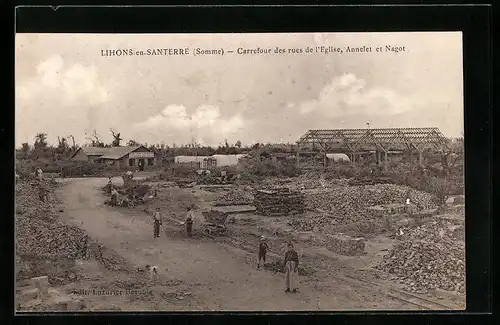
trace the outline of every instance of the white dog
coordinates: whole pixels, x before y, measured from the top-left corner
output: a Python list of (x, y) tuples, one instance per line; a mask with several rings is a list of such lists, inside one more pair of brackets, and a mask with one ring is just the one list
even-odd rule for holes
[(159, 270), (158, 266), (155, 265), (151, 266), (147, 265), (146, 268), (149, 269), (150, 277), (151, 281), (156, 281), (158, 278), (159, 274)]

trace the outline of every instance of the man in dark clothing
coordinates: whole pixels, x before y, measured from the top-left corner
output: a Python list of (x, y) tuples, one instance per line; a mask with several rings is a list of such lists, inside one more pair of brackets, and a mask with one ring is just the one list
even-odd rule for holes
[(188, 207), (187, 210), (187, 214), (185, 222), (186, 226), (186, 230), (188, 237), (191, 237), (192, 235), (193, 220), (192, 211), (191, 207)]
[(269, 248), (266, 242), (265, 241), (265, 237), (263, 236), (261, 236), (259, 245), (258, 258), (258, 264), (257, 268), (259, 269), (261, 260), (263, 261), (263, 266), (264, 266), (266, 261), (266, 257), (267, 251)]
[(288, 251), (285, 253), (284, 268), (286, 276), (286, 288), (285, 292), (296, 292), (298, 288), (299, 281), (298, 276), (298, 268), (299, 262), (298, 255), (294, 248), (292, 243), (288, 243)]
[(157, 211), (153, 214), (154, 226), (154, 238), (158, 238), (159, 237), (160, 227), (161, 223), (162, 225), (162, 220), (159, 207), (157, 207)]

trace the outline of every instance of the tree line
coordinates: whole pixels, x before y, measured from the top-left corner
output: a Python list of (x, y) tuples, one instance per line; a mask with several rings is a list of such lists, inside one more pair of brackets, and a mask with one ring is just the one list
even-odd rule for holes
[[(111, 142), (106, 143), (98, 133), (94, 129), (93, 133), (85, 138), (86, 141), (83, 146), (87, 146), (103, 148), (108, 148), (126, 146), (135, 146), (142, 145), (156, 152), (165, 157), (171, 157), (180, 155), (193, 156), (210, 156), (216, 154), (239, 154), (257, 151), (280, 152), (291, 152), (295, 149), (293, 144), (270, 144), (257, 143), (250, 145), (243, 145), (240, 139), (231, 144), (226, 138), (223, 143), (216, 146), (212, 146), (202, 145), (194, 141), (190, 143), (177, 145), (177, 144), (168, 145), (164, 143), (157, 143), (153, 144), (143, 143), (132, 139), (124, 143), (121, 133), (109, 128), (109, 130), (113, 138)], [(79, 148), (73, 135), (61, 136), (57, 137), (58, 142), (54, 145), (47, 142), (47, 133), (41, 132), (37, 133), (32, 144), (27, 142), (23, 143), (20, 148), (16, 150), (16, 155), (18, 159), (33, 159), (53, 157), (57, 159), (63, 159), (68, 158)]]

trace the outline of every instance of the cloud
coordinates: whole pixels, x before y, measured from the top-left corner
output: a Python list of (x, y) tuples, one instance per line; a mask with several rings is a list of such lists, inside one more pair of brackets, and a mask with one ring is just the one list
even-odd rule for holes
[(238, 115), (227, 117), (222, 117), (218, 106), (210, 105), (203, 105), (199, 106), (190, 114), (184, 105), (169, 105), (159, 113), (133, 125), (134, 132), (137, 134), (137, 140), (141, 141), (141, 137), (150, 141), (166, 141), (178, 143), (189, 143), (193, 140), (205, 144), (217, 144), (236, 134), (243, 128), (245, 124), (242, 118)]
[[(71, 132), (78, 140), (83, 141), (84, 133), (97, 129), (103, 128), (106, 123), (114, 123), (119, 117), (116, 107), (108, 104), (113, 98), (112, 94), (100, 79), (95, 66), (86, 66), (79, 64), (68, 65), (59, 54), (38, 64), (35, 75), (25, 80), (16, 80), (16, 134), (17, 142), (32, 141), (35, 132), (46, 132), (51, 143), (58, 136), (66, 136)], [(36, 131), (31, 130), (34, 126), (38, 127)]]
[(401, 95), (390, 89), (376, 87), (368, 88), (365, 81), (350, 73), (335, 77), (320, 92), (317, 99), (307, 101), (300, 103), (299, 110), (302, 115), (313, 113), (318, 113), (327, 117), (343, 117), (351, 115), (378, 116), (386, 116), (408, 112), (412, 109), (412, 104), (409, 99)]
[(37, 68), (36, 76), (21, 84), (17, 88), (17, 98), (20, 100), (29, 100), (45, 94), (50, 90), (49, 94), (56, 90), (58, 100), (67, 105), (82, 104), (99, 104), (108, 101), (110, 96), (109, 92), (105, 87), (100, 84), (97, 72), (96, 67), (92, 66), (88, 67), (77, 64), (70, 66), (65, 66), (62, 57), (58, 55), (40, 63)]

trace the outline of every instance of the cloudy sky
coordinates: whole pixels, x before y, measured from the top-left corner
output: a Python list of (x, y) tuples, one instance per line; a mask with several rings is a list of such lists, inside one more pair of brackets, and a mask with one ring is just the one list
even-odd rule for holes
[[(245, 144), (259, 142), (294, 142), (309, 129), (365, 128), (369, 122), (371, 128), (437, 126), (447, 136), (460, 136), (463, 129), (463, 94), (461, 33), (369, 33), (309, 34), (207, 34), (187, 35), (20, 34), (16, 34), (16, 145), (26, 142), (32, 143), (37, 132), (47, 133), (49, 142), (57, 142), (57, 136), (73, 135), (79, 144), (85, 143), (87, 135), (96, 130), (105, 142), (112, 140), (110, 128), (122, 133), (122, 137), (148, 143), (182, 144), (194, 141), (210, 144), (241, 141)], [(230, 50), (264, 48), (303, 48), (307, 47), (330, 46), (341, 48), (366, 46), (372, 48), (372, 53), (317, 53), (253, 55), (225, 54), (221, 56), (195, 56), (191, 53), (197, 48)], [(124, 49), (140, 50), (166, 48), (190, 48), (191, 54), (184, 56), (101, 56), (101, 50)], [(387, 45), (405, 47), (403, 52), (376, 52), (376, 47)]]

